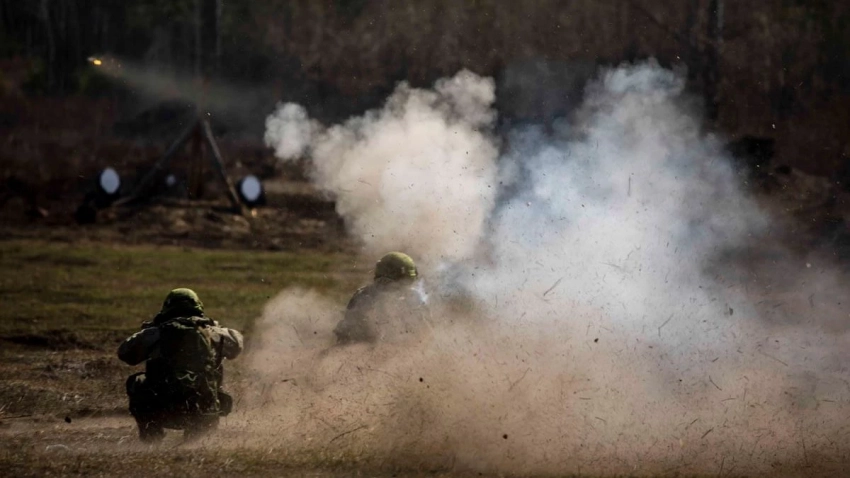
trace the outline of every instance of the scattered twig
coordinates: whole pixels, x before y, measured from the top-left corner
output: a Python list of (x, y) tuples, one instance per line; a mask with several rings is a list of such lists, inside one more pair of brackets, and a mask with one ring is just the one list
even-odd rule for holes
[(602, 421), (603, 423), (607, 425), (607, 421), (600, 417), (593, 417), (596, 418), (598, 420)]
[(722, 391), (722, 390), (713, 380), (709, 374), (709, 380), (711, 384), (715, 386), (718, 390)]
[(785, 362), (773, 356), (761, 351), (761, 350), (757, 348), (756, 351), (760, 354), (776, 361), (787, 367), (787, 366), (790, 366)]
[(702, 435), (701, 439), (703, 439), (710, 433), (715, 429), (713, 427), (708, 430)]
[(363, 367), (365, 370), (377, 372), (384, 374), (398, 380), (402, 380), (401, 379), (400, 377), (385, 371), (379, 369), (375, 369), (370, 367)]
[(340, 438), (344, 436), (352, 433), (364, 428), (366, 428), (366, 425), (362, 425), (360, 426), (342, 433), (336, 436), (327, 443), (329, 444)]
[(807, 455), (807, 451), (805, 443), (805, 439), (804, 436), (801, 440), (803, 449), (804, 458), (804, 462), (807, 467), (809, 466), (808, 458)]
[(685, 427), (685, 430), (687, 430), (687, 429), (698, 421), (699, 421), (699, 418), (696, 418)]
[(563, 277), (561, 277), (548, 289), (543, 293), (543, 297), (544, 297), (550, 292), (557, 287), (560, 282), (562, 281)]
[(508, 390), (509, 391), (511, 391), (518, 383), (524, 379), (530, 369), (531, 368), (527, 368), (520, 378), (511, 384)]
[(295, 332), (296, 336), (301, 344), (304, 345), (303, 340), (302, 340), (298, 331), (294, 324), (291, 324), (292, 327)]
[(665, 326), (672, 320), (673, 316), (673, 314), (671, 314), (668, 318), (662, 325), (658, 327), (658, 336), (661, 337), (661, 329)]
[(0, 416), (0, 421), (5, 420), (9, 420), (23, 418), (27, 418), (32, 416), (32, 414), (22, 414), (24, 415), (8, 416)]

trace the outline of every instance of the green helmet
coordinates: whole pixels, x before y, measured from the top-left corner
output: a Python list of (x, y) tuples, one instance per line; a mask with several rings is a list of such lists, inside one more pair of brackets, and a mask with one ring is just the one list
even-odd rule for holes
[(406, 279), (415, 279), (417, 276), (417, 271), (415, 263), (411, 257), (401, 252), (390, 252), (382, 257), (377, 263), (375, 267), (375, 279), (386, 279), (394, 281)]
[(193, 290), (186, 288), (179, 288), (171, 291), (167, 296), (163, 303), (162, 308), (157, 317), (158, 321), (166, 320), (178, 317), (204, 316), (203, 305), (197, 294)]

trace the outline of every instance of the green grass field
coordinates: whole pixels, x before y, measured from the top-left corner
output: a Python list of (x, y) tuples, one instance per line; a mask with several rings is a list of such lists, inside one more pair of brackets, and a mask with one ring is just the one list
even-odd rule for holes
[[(128, 367), (114, 356), (118, 343), (156, 313), (169, 289), (184, 286), (197, 290), (209, 315), (229, 326), (245, 331), (250, 343), (252, 322), (260, 315), (266, 302), (287, 286), (309, 287), (343, 303), (355, 288), (368, 278), (367, 267), (355, 267), (352, 257), (318, 252), (266, 252), (196, 249), (18, 240), (0, 242), (0, 294), (3, 298), (0, 313), (0, 455), (0, 476), (149, 476), (153, 475), (184, 476), (349, 476), (355, 471), (340, 458), (292, 456), (282, 452), (271, 455), (264, 449), (227, 451), (196, 449), (189, 453), (176, 447), (180, 439), (171, 440), (165, 449), (148, 449), (134, 445), (135, 426), (125, 407), (124, 378), (141, 367)], [(446, 476), (431, 471), (398, 473), (369, 466), (372, 476)], [(236, 359), (229, 370), (231, 378), (239, 374), (240, 361)], [(59, 445), (83, 452), (50, 451)]]
[(190, 287), (199, 294), (210, 316), (229, 326), (250, 331), (252, 320), (260, 314), (266, 301), (284, 288), (295, 285), (314, 289), (341, 300), (363, 278), (342, 255), (307, 252), (265, 252), (191, 249), (150, 246), (116, 246), (100, 244), (66, 244), (51, 242), (0, 242), (0, 294), (3, 298), (3, 306), (0, 310), (0, 335), (35, 333), (51, 330), (70, 329), (84, 335), (115, 331), (124, 333), (137, 329), (142, 321), (153, 318), (168, 291), (177, 287)]
[[(118, 343), (156, 313), (169, 289), (188, 286), (198, 291), (210, 316), (229, 326), (245, 331), (250, 347), (252, 323), (261, 314), (266, 302), (280, 291), (291, 286), (312, 288), (343, 305), (355, 287), (368, 280), (368, 266), (355, 266), (355, 258), (336, 253), (309, 252), (267, 252), (197, 249), (17, 240), (0, 242), (0, 295), (0, 475), (19, 476), (317, 476), (483, 476), (475, 471), (455, 470), (410, 450), (411, 458), (357, 456), (339, 455), (332, 446), (314, 455), (289, 454), (284, 450), (257, 448), (182, 447), (176, 433), (160, 448), (146, 448), (135, 441), (135, 425), (128, 412), (123, 380), (142, 367), (130, 367), (118, 360), (115, 353)], [(238, 383), (242, 361), (228, 363), (228, 378)], [(814, 476), (807, 468), (792, 476)], [(798, 471), (799, 464), (790, 463), (788, 470)]]
[[(267, 252), (197, 249), (151, 246), (121, 246), (92, 243), (73, 244), (36, 241), (0, 241), (0, 297), (0, 377), (0, 421), (11, 416), (80, 416), (104, 413), (124, 413), (126, 406), (122, 381), (135, 370), (120, 362), (115, 354), (118, 344), (156, 314), (166, 294), (175, 287), (190, 287), (197, 291), (205, 305), (206, 313), (226, 326), (244, 331), (250, 346), (252, 325), (269, 299), (287, 287), (296, 286), (314, 289), (344, 304), (346, 297), (363, 280), (365, 271), (355, 269), (344, 255), (313, 252)], [(232, 365), (238, 373), (238, 361)]]

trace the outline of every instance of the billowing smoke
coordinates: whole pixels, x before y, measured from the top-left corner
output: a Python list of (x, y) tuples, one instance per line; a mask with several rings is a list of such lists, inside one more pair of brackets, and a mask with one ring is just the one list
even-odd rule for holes
[(493, 136), (493, 83), (465, 71), (427, 91), (400, 86), (382, 109), (329, 128), (319, 127), (296, 105), (283, 105), (268, 121), (267, 139), (283, 159), (308, 154), (316, 184), (336, 198), (338, 209), (368, 255), (401, 248), (426, 264), (434, 328), (415, 338), (368, 346), (332, 347), (332, 329), (344, 306), (309, 291), (284, 291), (269, 304), (256, 332), (260, 339), (250, 360), (254, 379), (245, 396), (263, 415), (246, 417), (247, 431), (269, 430), (286, 449), (384, 464), (501, 472), (594, 473), (805, 473), (846, 454), (848, 380), (842, 358), (847, 346), (846, 315), (824, 289), (839, 294), (845, 280), (821, 262), (812, 269), (770, 240), (770, 221), (744, 192), (717, 139), (705, 133), (678, 75), (650, 63), (608, 70), (587, 88), (583, 106), (551, 134), (532, 128), (509, 131), (503, 145)]
[(311, 177), (318, 187), (333, 194), (337, 202), (337, 210), (372, 255), (399, 248), (415, 252), (428, 261), (443, 259), (458, 260), (469, 257), (476, 248), (497, 193), (497, 146), (490, 132), (495, 115), (490, 107), (495, 97), (493, 80), (478, 77), (468, 72), (462, 72), (453, 78), (438, 81), (433, 90), (418, 90), (401, 84), (388, 100), (384, 108), (350, 120), (341, 125), (323, 129), (308, 118), (299, 105), (283, 104), (267, 121), (266, 140), (283, 160), (293, 159), (308, 150), (312, 161)]
[(291, 160), (299, 158), (309, 146), (314, 136), (321, 127), (318, 123), (309, 119), (306, 111), (302, 106), (292, 103), (288, 103), (279, 106), (275, 114), (267, 118), (265, 140), (267, 144), (275, 148), (275, 155), (279, 158), (286, 160)]

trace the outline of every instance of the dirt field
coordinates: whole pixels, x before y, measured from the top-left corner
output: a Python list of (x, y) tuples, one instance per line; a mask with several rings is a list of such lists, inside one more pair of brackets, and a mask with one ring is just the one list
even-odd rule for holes
[[(326, 445), (290, 450), (273, 440), (264, 446), (253, 441), (242, 412), (224, 420), (219, 435), (193, 443), (184, 443), (179, 432), (171, 432), (164, 443), (154, 448), (138, 443), (133, 422), (127, 413), (122, 381), (133, 369), (117, 361), (113, 352), (121, 339), (137, 329), (139, 322), (155, 313), (162, 295), (172, 287), (191, 284), (202, 295), (211, 316), (247, 332), (250, 351), (254, 322), (267, 300), (284, 287), (300, 286), (316, 290), (341, 306), (351, 289), (368, 279), (368, 265), (349, 254), (330, 251), (343, 245), (293, 251), (271, 251), (147, 244), (139, 238), (119, 240), (109, 235), (102, 243), (93, 236), (47, 236), (47, 241), (24, 229), (12, 229), (0, 244), (1, 284), (4, 306), (0, 314), (0, 442), (0, 467), (7, 476), (283, 476), (482, 476), (487, 473), (456, 467), (450, 462), (413, 451), (410, 458), (340, 451), (333, 446), (335, 436), (344, 436), (352, 430), (338, 427)], [(776, 457), (767, 476), (839, 476), (847, 464), (842, 446), (833, 451), (813, 449), (803, 463), (792, 457)], [(795, 281), (776, 281), (760, 300), (766, 310), (775, 311), (776, 304), (805, 308), (809, 304), (794, 291)], [(230, 386), (239, 391), (251, 383), (243, 362), (235, 361), (227, 372)], [(637, 463), (638, 476), (668, 476), (681, 476), (675, 465), (663, 473), (656, 464), (646, 469)], [(772, 262), (768, 252), (740, 268), (741, 275), (756, 274), (760, 266)], [(717, 476), (757, 476), (752, 473), (736, 474), (733, 469)]]
[(281, 449), (244, 448), (223, 450), (215, 444), (203, 441), (186, 445), (176, 433), (157, 447), (149, 447), (138, 443), (130, 417), (117, 415), (113, 417), (85, 418), (66, 423), (62, 420), (50, 419), (25, 423), (4, 424), (2, 435), (4, 444), (0, 452), (0, 463), (4, 476), (298, 476), (312, 477), (369, 476), (393, 477), (402, 476), (482, 476), (476, 473), (461, 473), (427, 469), (420, 471), (400, 469), (331, 456), (298, 456)]
[[(118, 344), (155, 313), (165, 291), (180, 285), (190, 285), (201, 294), (209, 314), (226, 325), (245, 331), (251, 351), (253, 322), (266, 302), (282, 288), (298, 286), (318, 291), (343, 305), (348, 293), (368, 278), (368, 266), (357, 264), (351, 255), (323, 250), (259, 251), (143, 244), (123, 244), (110, 238), (102, 242), (75, 235), (73, 242), (59, 236), (21, 239), (33, 231), (12, 228), (8, 238), (0, 243), (1, 288), (5, 303), (0, 314), (0, 466), (4, 476), (177, 476), (352, 476), (443, 476), (439, 465), (386, 463), (334, 453), (332, 447), (323, 453), (290, 452), (283, 448), (233, 445), (225, 437), (228, 432), (244, 443), (245, 427), (231, 428), (226, 418), (222, 426), (223, 436), (186, 444), (179, 432), (171, 432), (163, 444), (152, 448), (138, 443), (134, 422), (127, 412), (123, 380), (135, 369), (120, 363), (114, 355)], [(236, 361), (227, 370), (231, 389), (246, 388), (243, 363)], [(464, 476), (455, 469), (450, 476)]]
[[(120, 363), (115, 356), (116, 345), (155, 313), (164, 292), (179, 285), (190, 285), (202, 295), (210, 314), (228, 325), (250, 333), (252, 320), (259, 314), (264, 303), (281, 288), (295, 284), (323, 291), (338, 298), (361, 281), (363, 271), (337, 252), (258, 252), (147, 245), (120, 245), (111, 241), (95, 242), (75, 236), (76, 242), (17, 239), (0, 242), (2, 270), (0, 281), (4, 305), (0, 317), (0, 432), (3, 436), (0, 451), (0, 466), (8, 476), (42, 476), (46, 474), (112, 475), (182, 474), (204, 470), (217, 474), (269, 474), (279, 467), (294, 467), (294, 473), (326, 477), (326, 472), (311, 471), (312, 467), (281, 459), (268, 461), (248, 451), (243, 463), (236, 465), (237, 454), (227, 458), (211, 452), (185, 461), (187, 455), (173, 450), (180, 442), (176, 436), (156, 452), (170, 449), (173, 456), (153, 468), (137, 468), (154, 454), (136, 443), (134, 426), (126, 410), (123, 381), (133, 369)], [(239, 364), (229, 371), (232, 382), (239, 382)], [(33, 231), (19, 230), (17, 235), (27, 235)]]
[[(442, 449), (437, 457), (415, 447), (398, 456), (369, 451), (370, 441), (356, 442), (358, 427), (347, 428), (346, 417), (338, 417), (318, 434), (325, 442), (290, 450), (274, 439), (275, 433), (253, 438), (241, 412), (224, 421), (219, 436), (186, 445), (178, 432), (171, 432), (163, 444), (153, 448), (138, 443), (122, 385), (133, 369), (116, 360), (115, 348), (156, 312), (165, 293), (173, 287), (188, 286), (198, 291), (212, 317), (246, 332), (249, 352), (259, 338), (252, 334), (270, 299), (283, 289), (297, 287), (315, 291), (339, 311), (352, 291), (367, 281), (373, 258), (358, 257), (358, 245), (347, 236), (330, 200), (313, 190), (296, 169), (281, 171), (268, 157), (255, 157), (245, 170), (266, 170), (269, 205), (248, 216), (231, 215), (213, 185), (201, 200), (161, 197), (142, 207), (102, 210), (93, 224), (76, 225), (72, 215), (97, 169), (105, 164), (74, 156), (59, 165), (41, 161), (42, 170), (23, 167), (27, 155), (42, 157), (45, 151), (29, 151), (27, 139), (9, 139), (16, 162), (3, 162), (5, 177), (21, 176), (26, 184), (35, 186), (34, 204), (48, 214), (32, 214), (30, 198), (16, 193), (5, 199), (0, 210), (0, 378), (0, 474), (11, 476), (149, 476), (153, 475), (238, 476), (483, 476), (488, 468), (469, 469), (450, 460), (453, 450)], [(757, 201), (776, 218), (774, 240), (798, 255), (801, 263), (814, 258), (843, 270), (850, 254), (849, 193), (824, 179), (797, 173), (770, 176), (759, 185)], [(738, 264), (733, 282), (750, 284), (750, 299), (759, 304), (765, 316), (787, 321), (822, 303), (829, 292), (800, 296), (797, 269), (772, 269), (775, 256), (768, 246), (725, 258)], [(847, 448), (830, 436), (819, 442), (824, 448), (807, 449), (804, 441), (801, 456), (790, 453), (759, 459), (765, 476), (839, 476), (849, 465)], [(121, 144), (115, 145), (121, 173), (135, 171), (158, 153)], [(634, 463), (625, 469), (642, 476), (680, 476), (682, 464)], [(253, 378), (245, 361), (235, 361), (228, 370), (228, 383), (236, 390), (250, 390)], [(341, 364), (355, 369), (357, 380), (378, 387), (390, 376), (382, 370), (365, 368), (337, 357)], [(755, 476), (721, 459), (706, 476)], [(593, 458), (611, 461), (612, 474), (624, 474), (623, 457), (609, 451)], [(428, 421), (417, 401), (395, 413)], [(76, 151), (79, 143), (68, 140), (50, 143), (58, 155)], [(513, 456), (507, 432), (494, 434), (506, 457)], [(802, 410), (809, 406), (804, 393), (783, 398)], [(554, 474), (584, 476), (581, 466), (569, 466)], [(225, 146), (230, 158), (241, 154), (238, 145)], [(425, 382), (422, 377), (407, 377), (415, 385)], [(816, 406), (832, 407), (827, 399)], [(344, 452), (334, 446), (345, 442)]]

